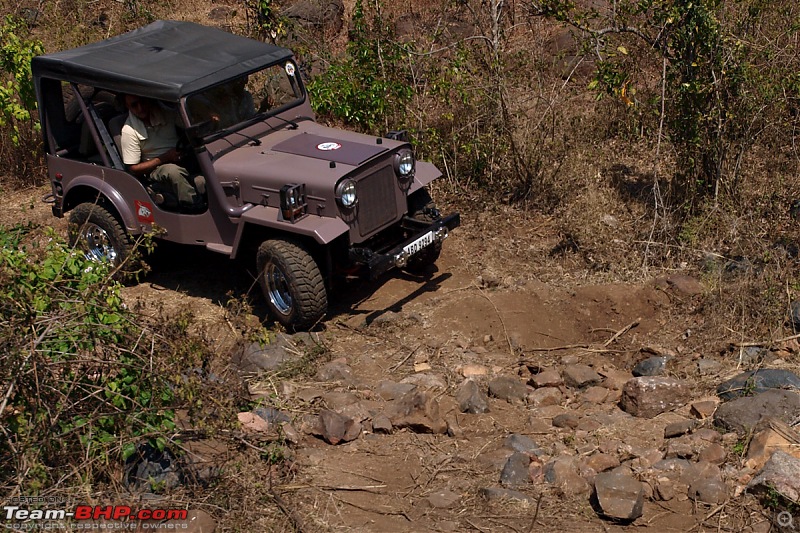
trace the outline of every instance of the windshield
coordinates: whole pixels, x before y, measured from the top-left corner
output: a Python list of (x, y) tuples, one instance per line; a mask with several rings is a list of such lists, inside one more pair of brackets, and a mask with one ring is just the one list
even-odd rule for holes
[(191, 125), (208, 124), (212, 132), (230, 128), (246, 122), (260, 114), (268, 114), (285, 106), (300, 103), (304, 97), (294, 63), (290, 61), (283, 64), (276, 64), (248, 75), (233, 79), (204, 91), (189, 96), (186, 101), (186, 110)]

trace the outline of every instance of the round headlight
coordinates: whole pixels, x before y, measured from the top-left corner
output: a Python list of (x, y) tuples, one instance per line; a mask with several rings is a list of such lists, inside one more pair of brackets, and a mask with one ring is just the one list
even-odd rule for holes
[(357, 203), (356, 184), (352, 179), (345, 179), (338, 184), (336, 190), (336, 197), (343, 207), (348, 208), (352, 207)]
[(395, 155), (395, 170), (400, 177), (407, 177), (413, 174), (415, 165), (414, 156), (410, 150), (402, 150)]

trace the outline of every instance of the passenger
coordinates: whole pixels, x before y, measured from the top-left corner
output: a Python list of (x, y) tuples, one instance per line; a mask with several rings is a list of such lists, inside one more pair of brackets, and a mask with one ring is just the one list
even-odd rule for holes
[(224, 129), (253, 117), (256, 112), (252, 95), (246, 88), (247, 77), (242, 77), (220, 86), (215, 87), (189, 99), (188, 108), (193, 122), (198, 123), (210, 120), (214, 123), (215, 129)]
[(163, 193), (161, 203), (166, 207), (174, 207), (176, 202), (181, 209), (194, 210), (203, 207), (202, 197), (189, 180), (189, 173), (185, 167), (181, 165), (181, 153), (177, 150), (178, 134), (176, 128), (177, 116), (159, 105), (154, 100), (133, 95), (124, 95), (124, 102), (129, 114), (121, 133), (121, 148), (123, 162), (132, 174), (146, 178), (153, 186), (153, 192)]

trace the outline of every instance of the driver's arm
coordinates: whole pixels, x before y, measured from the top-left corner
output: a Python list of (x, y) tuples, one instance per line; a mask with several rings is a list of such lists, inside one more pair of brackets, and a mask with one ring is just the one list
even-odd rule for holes
[(128, 171), (133, 174), (140, 176), (146, 175), (152, 172), (159, 166), (169, 163), (178, 163), (180, 160), (180, 152), (175, 148), (173, 148), (158, 156), (146, 161), (142, 161), (136, 164), (127, 165)]
[(150, 173), (159, 166), (168, 163), (177, 163), (180, 159), (180, 152), (174, 147), (156, 157), (143, 161), (140, 141), (133, 130), (127, 126), (123, 126), (120, 139), (122, 156), (123, 162), (130, 173), (139, 176), (144, 176)]

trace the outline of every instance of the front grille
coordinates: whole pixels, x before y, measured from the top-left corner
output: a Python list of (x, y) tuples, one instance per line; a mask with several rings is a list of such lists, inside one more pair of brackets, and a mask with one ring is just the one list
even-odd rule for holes
[(391, 166), (387, 166), (357, 182), (357, 190), (359, 206), (358, 211), (358, 223), (360, 234), (363, 237), (380, 227), (396, 218), (397, 214), (397, 200), (395, 196), (397, 189), (394, 172)]

